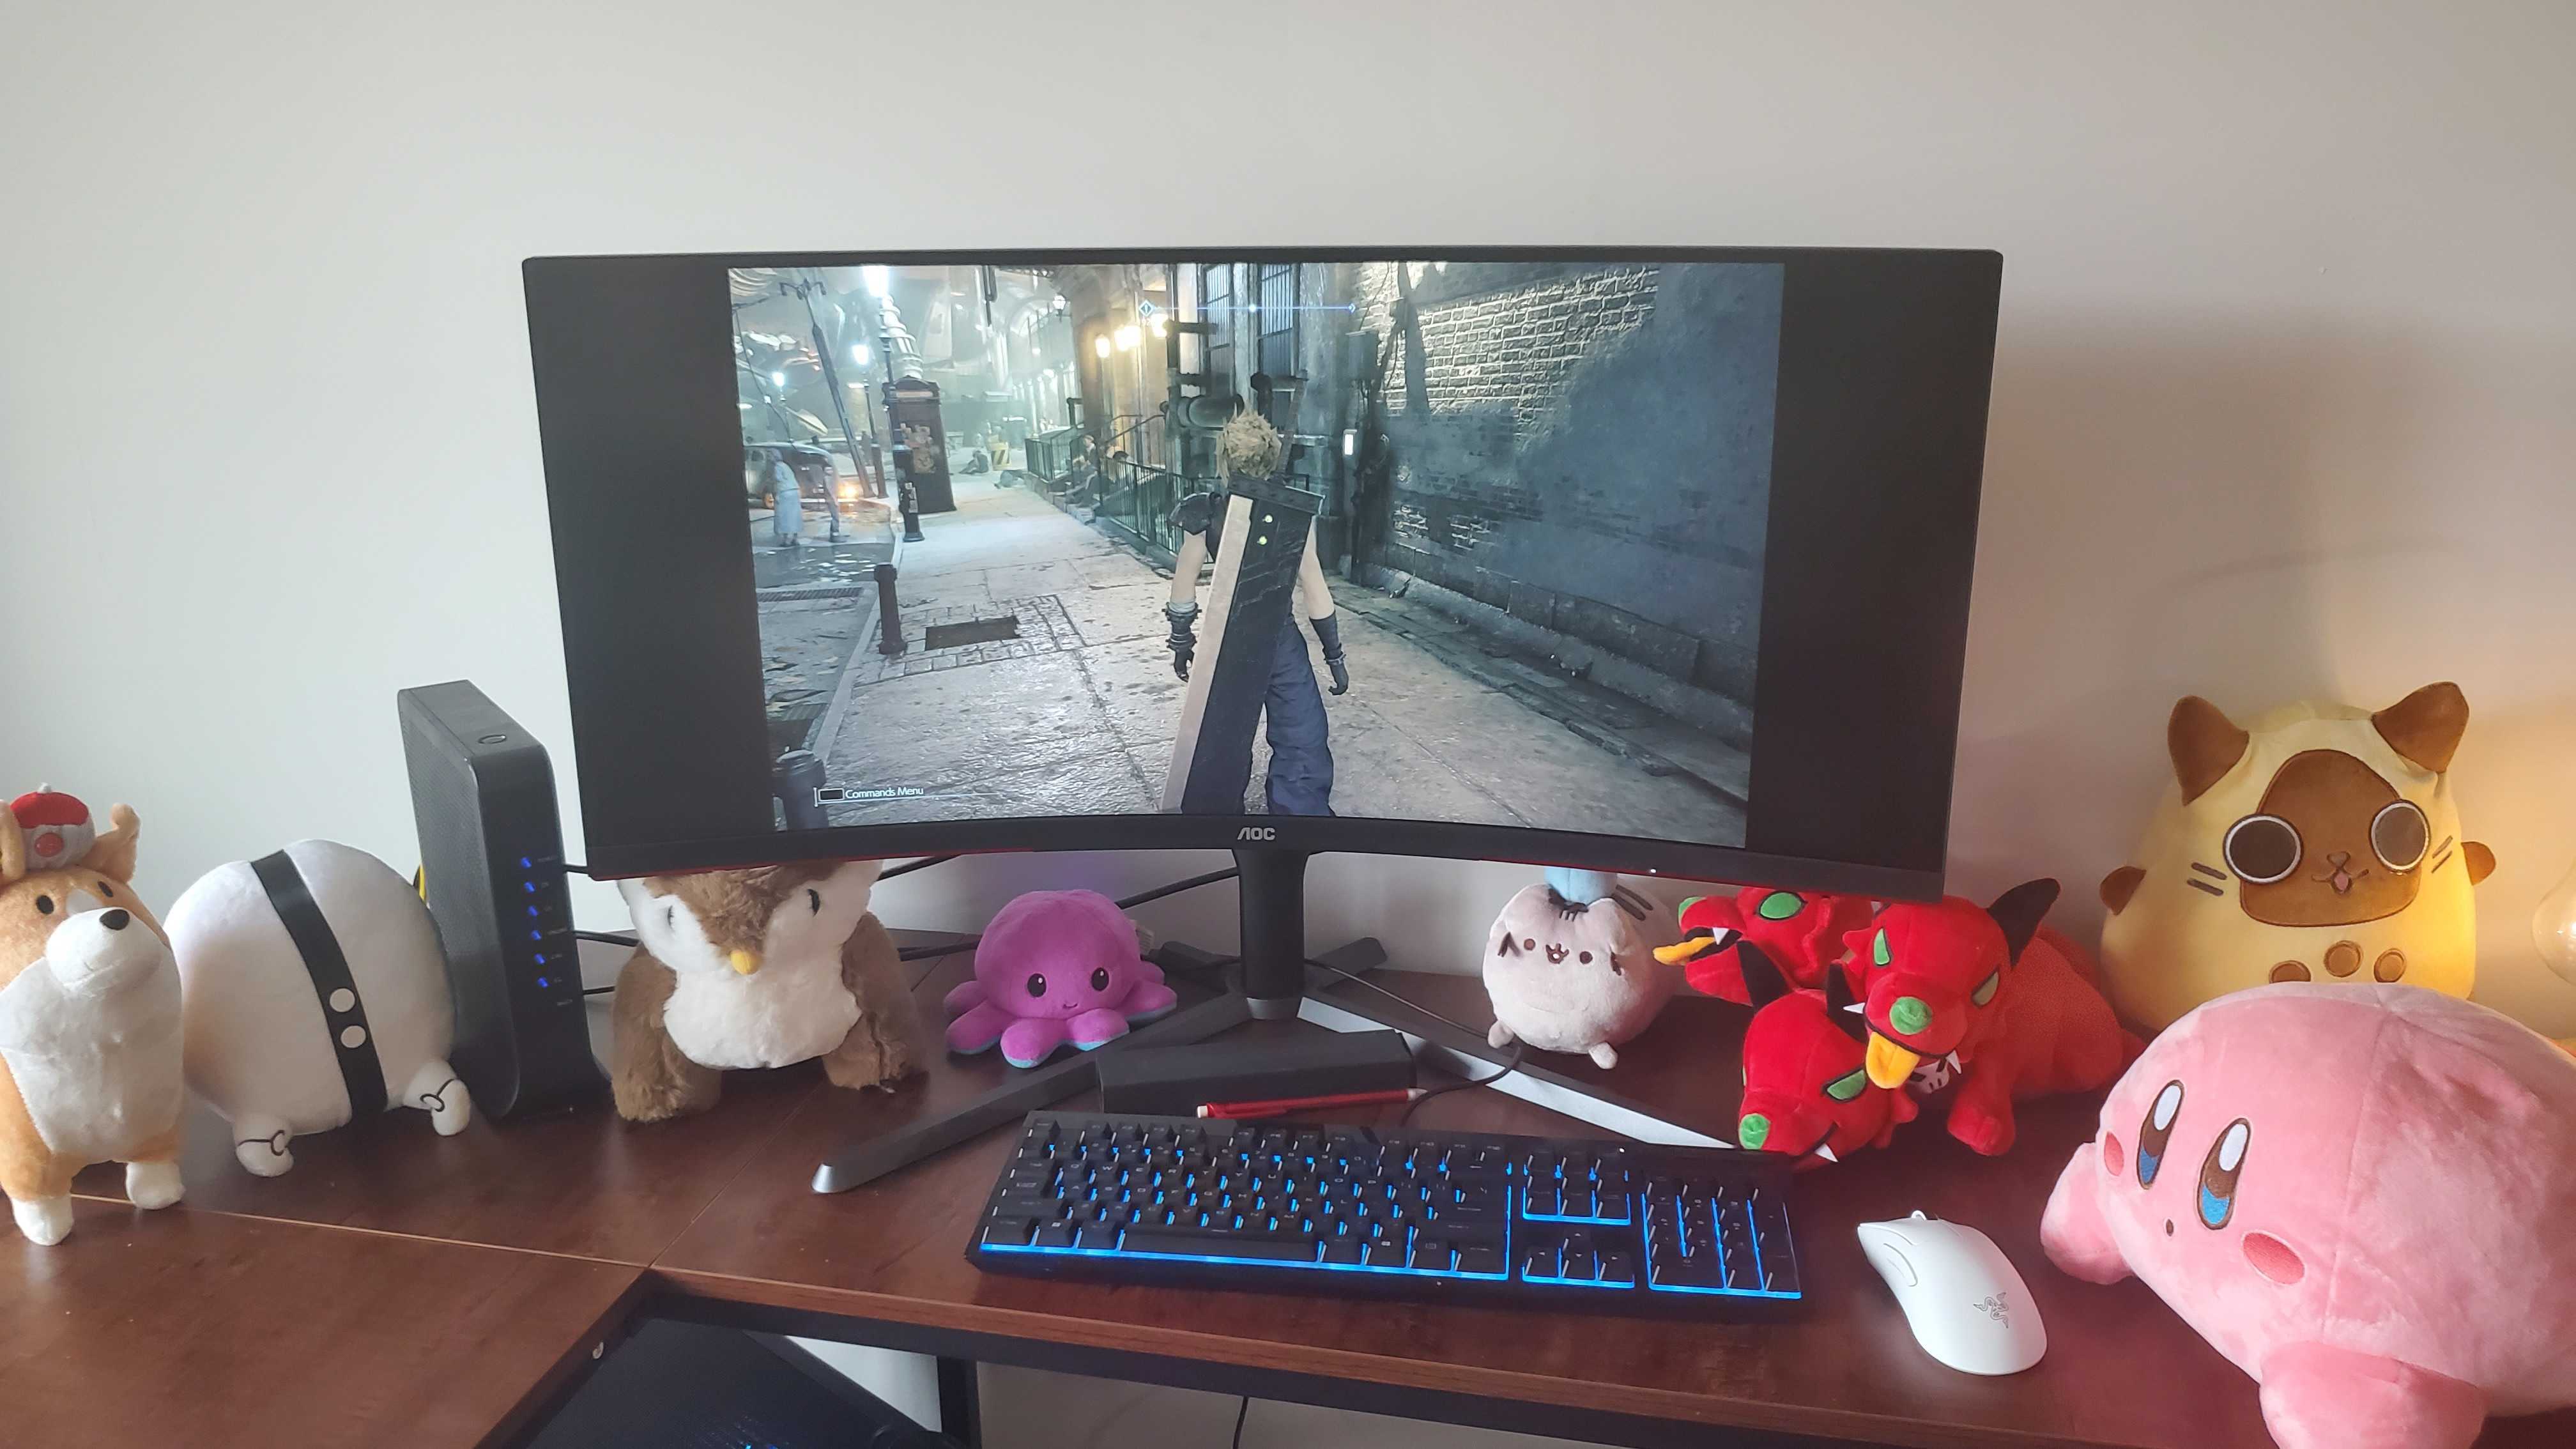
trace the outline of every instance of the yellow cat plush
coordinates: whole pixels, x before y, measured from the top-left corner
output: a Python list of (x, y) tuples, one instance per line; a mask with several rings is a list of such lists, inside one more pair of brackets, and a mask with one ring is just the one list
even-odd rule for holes
[(2104, 877), (2102, 963), (2113, 1002), (2133, 1021), (2155, 1031), (2212, 997), (2273, 981), (2401, 981), (2466, 998), (2475, 973), (2473, 886), (2495, 867), (2487, 846), (2463, 839), (2445, 772), (2467, 724), (2468, 707), (2456, 684), (2427, 685), (2377, 713), (2346, 705), (2306, 702), (2278, 706), (2240, 726), (2196, 695), (2179, 700), (2168, 721), (2167, 744), (2176, 780), (2152, 818), (2134, 860)]

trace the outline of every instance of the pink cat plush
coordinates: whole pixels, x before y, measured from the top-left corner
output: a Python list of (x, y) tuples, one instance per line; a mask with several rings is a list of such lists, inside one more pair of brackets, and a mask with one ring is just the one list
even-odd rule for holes
[(2046, 1208), (2041, 1237), (2050, 1259), (2074, 1276), (2106, 1284), (2135, 1272), (2216, 1349), (2259, 1381), (2265, 1423), (2282, 1449), (2468, 1449), (2488, 1414), (2512, 1415), (2576, 1404), (2576, 1239), (2566, 1228), (2576, 1204), (2576, 1064), (2549, 1042), (2491, 1010), (2414, 986), (2288, 983), (2246, 990), (2203, 1004), (2163, 1032), (2110, 1092), (2096, 1139), (2076, 1150)]

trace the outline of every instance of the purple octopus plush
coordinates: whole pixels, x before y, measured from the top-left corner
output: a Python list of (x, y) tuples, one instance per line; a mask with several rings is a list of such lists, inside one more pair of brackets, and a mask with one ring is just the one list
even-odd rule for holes
[(1155, 965), (1140, 958), (1135, 926), (1110, 899), (1089, 890), (1024, 893), (1006, 904), (986, 927), (975, 955), (975, 978), (954, 988), (944, 1000), (951, 1017), (945, 1040), (952, 1051), (977, 1054), (999, 1043), (1005, 1059), (1016, 1067), (1036, 1067), (1067, 1042), (1088, 1051), (1172, 1010), (1178, 1000)]

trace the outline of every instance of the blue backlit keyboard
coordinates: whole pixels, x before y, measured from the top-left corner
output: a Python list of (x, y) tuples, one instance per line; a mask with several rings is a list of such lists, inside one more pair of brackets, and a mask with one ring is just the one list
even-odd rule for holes
[(1772, 1155), (1615, 1142), (1292, 1124), (1040, 1112), (1031, 1115), (972, 1236), (967, 1256), (986, 1271), (1231, 1288), (1271, 1288), (1727, 1319), (1774, 1313), (1802, 1297), (1788, 1209), (1786, 1169)]

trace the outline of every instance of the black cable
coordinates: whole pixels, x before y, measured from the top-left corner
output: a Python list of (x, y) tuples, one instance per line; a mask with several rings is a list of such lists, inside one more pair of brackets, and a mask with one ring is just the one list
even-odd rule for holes
[(632, 933), (604, 932), (577, 929), (573, 933), (577, 939), (622, 946), (633, 947), (639, 944), (637, 939)]
[(585, 864), (567, 862), (563, 868), (569, 873), (587, 876), (591, 875)]
[(1229, 868), (1184, 879), (1116, 901), (1119, 909), (1126, 910), (1185, 891), (1239, 877), (1239, 869)]
[[(1188, 890), (1239, 877), (1238, 869), (1226, 869), (1188, 878), (1151, 889), (1114, 902), (1123, 911)], [(980, 943), (980, 934), (945, 944), (907, 948), (899, 951), (898, 959), (904, 961), (922, 960), (972, 949)]]
[(1427, 1090), (1407, 1104), (1398, 1116), (1394, 1125), (1401, 1127), (1407, 1124), (1421, 1104), (1436, 1096), (1469, 1088), (1489, 1086), (1519, 1070), (1522, 1062), (1526, 1044), (1515, 1040), (1510, 1060), (1486, 1077), (1479, 1079), (1463, 1079)]
[(880, 882), (896, 878), (910, 873), (955, 860), (960, 858), (960, 854), (952, 853), (923, 857), (881, 872), (878, 878)]
[[(1310, 958), (1306, 964), (1323, 970), (1366, 988), (1472, 1038), (1483, 1035), (1473, 1028), (1344, 968)], [(1396, 1120), (1395, 1126), (1405, 1126), (1422, 1102), (1439, 1095), (1468, 1088), (1490, 1085), (1519, 1070), (1523, 1061), (1526, 1044), (1515, 1040), (1510, 1059), (1487, 1077), (1476, 1079), (1466, 1078), (1428, 1090), (1407, 1104)]]
[(582, 993), (585, 997), (614, 992), (615, 988), (613, 984), (609, 986), (586, 988)]
[(1242, 1396), (1239, 1403), (1238, 1414), (1230, 1441), (1231, 1449), (1241, 1449), (1242, 1439), (1250, 1401), (1248, 1396)]

